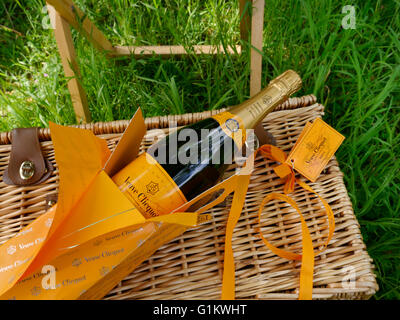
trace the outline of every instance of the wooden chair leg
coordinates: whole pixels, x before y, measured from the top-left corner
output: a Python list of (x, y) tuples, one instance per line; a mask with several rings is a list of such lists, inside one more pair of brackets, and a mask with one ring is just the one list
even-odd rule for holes
[(78, 123), (83, 123), (90, 122), (91, 120), (88, 104), (85, 92), (78, 79), (80, 77), (80, 73), (77, 60), (69, 23), (61, 17), (57, 11), (51, 5), (47, 4), (48, 9), (51, 22), (54, 28), (55, 37), (60, 55), (64, 71), (66, 77), (70, 78), (67, 83), (76, 117)]
[(262, 62), (262, 56), (258, 51), (262, 52), (263, 40), (263, 34), (264, 12), (265, 0), (253, 0), (253, 4), (251, 24), (251, 46), (252, 46), (250, 54), (250, 96), (253, 96), (261, 90), (261, 84)]

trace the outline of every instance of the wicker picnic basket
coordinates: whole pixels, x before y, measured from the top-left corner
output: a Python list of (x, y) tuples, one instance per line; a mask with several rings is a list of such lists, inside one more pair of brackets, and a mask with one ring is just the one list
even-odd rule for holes
[[(236, 299), (298, 299), (300, 263), (283, 259), (270, 252), (257, 236), (256, 227), (260, 227), (265, 237), (275, 245), (291, 251), (301, 252), (301, 234), (300, 221), (294, 209), (284, 202), (272, 201), (264, 208), (261, 226), (257, 221), (257, 212), (263, 198), (272, 191), (282, 192), (282, 181), (274, 173), (272, 169), (276, 164), (257, 157), (243, 211), (233, 236), (233, 245), (236, 267)], [(209, 210), (213, 217), (212, 221), (194, 229), (189, 230), (175, 240), (161, 247), (153, 256), (143, 263), (106, 295), (105, 299), (220, 299), (222, 274), (225, 227), (232, 198), (228, 197), (224, 204)], [(367, 253), (353, 209), (343, 181), (343, 175), (334, 157), (315, 183), (310, 183), (311, 187), (328, 201), (334, 212), (336, 223), (335, 233), (327, 249), (315, 259), (313, 299), (366, 299), (373, 295), (378, 288), (373, 270), (372, 260)], [(44, 156), (52, 162), (56, 169), (51, 177), (43, 183), (35, 186), (16, 187), (0, 182), (0, 244), (13, 236), (22, 228), (46, 211), (46, 196), (58, 193), (58, 174), (49, 129), (41, 129), (39, 135)], [(290, 99), (280, 106), (263, 121), (264, 127), (275, 136), (278, 146), (288, 153), (305, 124), (324, 114), (324, 106), (317, 103), (313, 95)], [(303, 212), (310, 230), (315, 248), (322, 247), (328, 231), (327, 217), (317, 197), (297, 187), (291, 195)], [(148, 131), (142, 143), (142, 152), (155, 141), (158, 130), (150, 130), (156, 128), (167, 131), (170, 120), (183, 125), (201, 120), (220, 111), (208, 111), (200, 113), (149, 118), (145, 119)], [(129, 121), (114, 121), (106, 123), (85, 124), (80, 127), (89, 129), (108, 141), (109, 149), (113, 149)], [(1, 177), (8, 164), (11, 147), (9, 132), (0, 134), (0, 171)]]

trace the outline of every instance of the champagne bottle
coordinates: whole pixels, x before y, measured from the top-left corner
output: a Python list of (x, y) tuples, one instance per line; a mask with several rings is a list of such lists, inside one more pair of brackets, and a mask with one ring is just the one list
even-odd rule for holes
[(180, 207), (217, 183), (231, 163), (234, 156), (242, 147), (246, 139), (246, 129), (253, 129), (264, 119), (267, 114), (284, 101), (301, 87), (301, 79), (294, 71), (288, 70), (275, 79), (264, 89), (252, 98), (217, 115), (187, 126), (175, 131), (153, 145), (124, 168), (111, 178), (118, 185), (120, 189), (143, 215), (148, 218), (169, 213), (175, 209)]

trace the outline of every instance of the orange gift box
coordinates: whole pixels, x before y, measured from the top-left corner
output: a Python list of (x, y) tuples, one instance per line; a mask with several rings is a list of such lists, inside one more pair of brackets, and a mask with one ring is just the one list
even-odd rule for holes
[[(195, 212), (179, 212), (179, 208), (172, 213), (149, 219), (145, 219), (110, 178), (137, 157), (141, 141), (146, 131), (142, 113), (139, 108), (111, 155), (105, 141), (88, 130), (62, 126), (50, 123), (50, 127), (60, 179), (58, 203), (26, 227), (0, 247), (0, 299), (99, 299), (105, 295), (127, 275), (165, 243), (170, 241), (188, 229), (212, 218), (205, 211), (219, 203), (234, 190), (240, 179), (248, 179), (249, 175), (235, 175), (218, 184), (184, 205), (185, 208), (220, 189), (224, 191), (217, 198)], [(244, 197), (241, 201), (237, 201), (236, 210), (239, 214)]]

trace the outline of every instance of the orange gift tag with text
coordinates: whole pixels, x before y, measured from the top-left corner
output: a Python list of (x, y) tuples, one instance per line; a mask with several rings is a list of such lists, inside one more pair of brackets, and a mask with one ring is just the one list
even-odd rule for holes
[(318, 118), (312, 123), (308, 122), (299, 137), (299, 138), (286, 159), (285, 163), (293, 167), (298, 172), (314, 183), (320, 174), (341, 144), (345, 138), (345, 137), (322, 120), (323, 119)]

